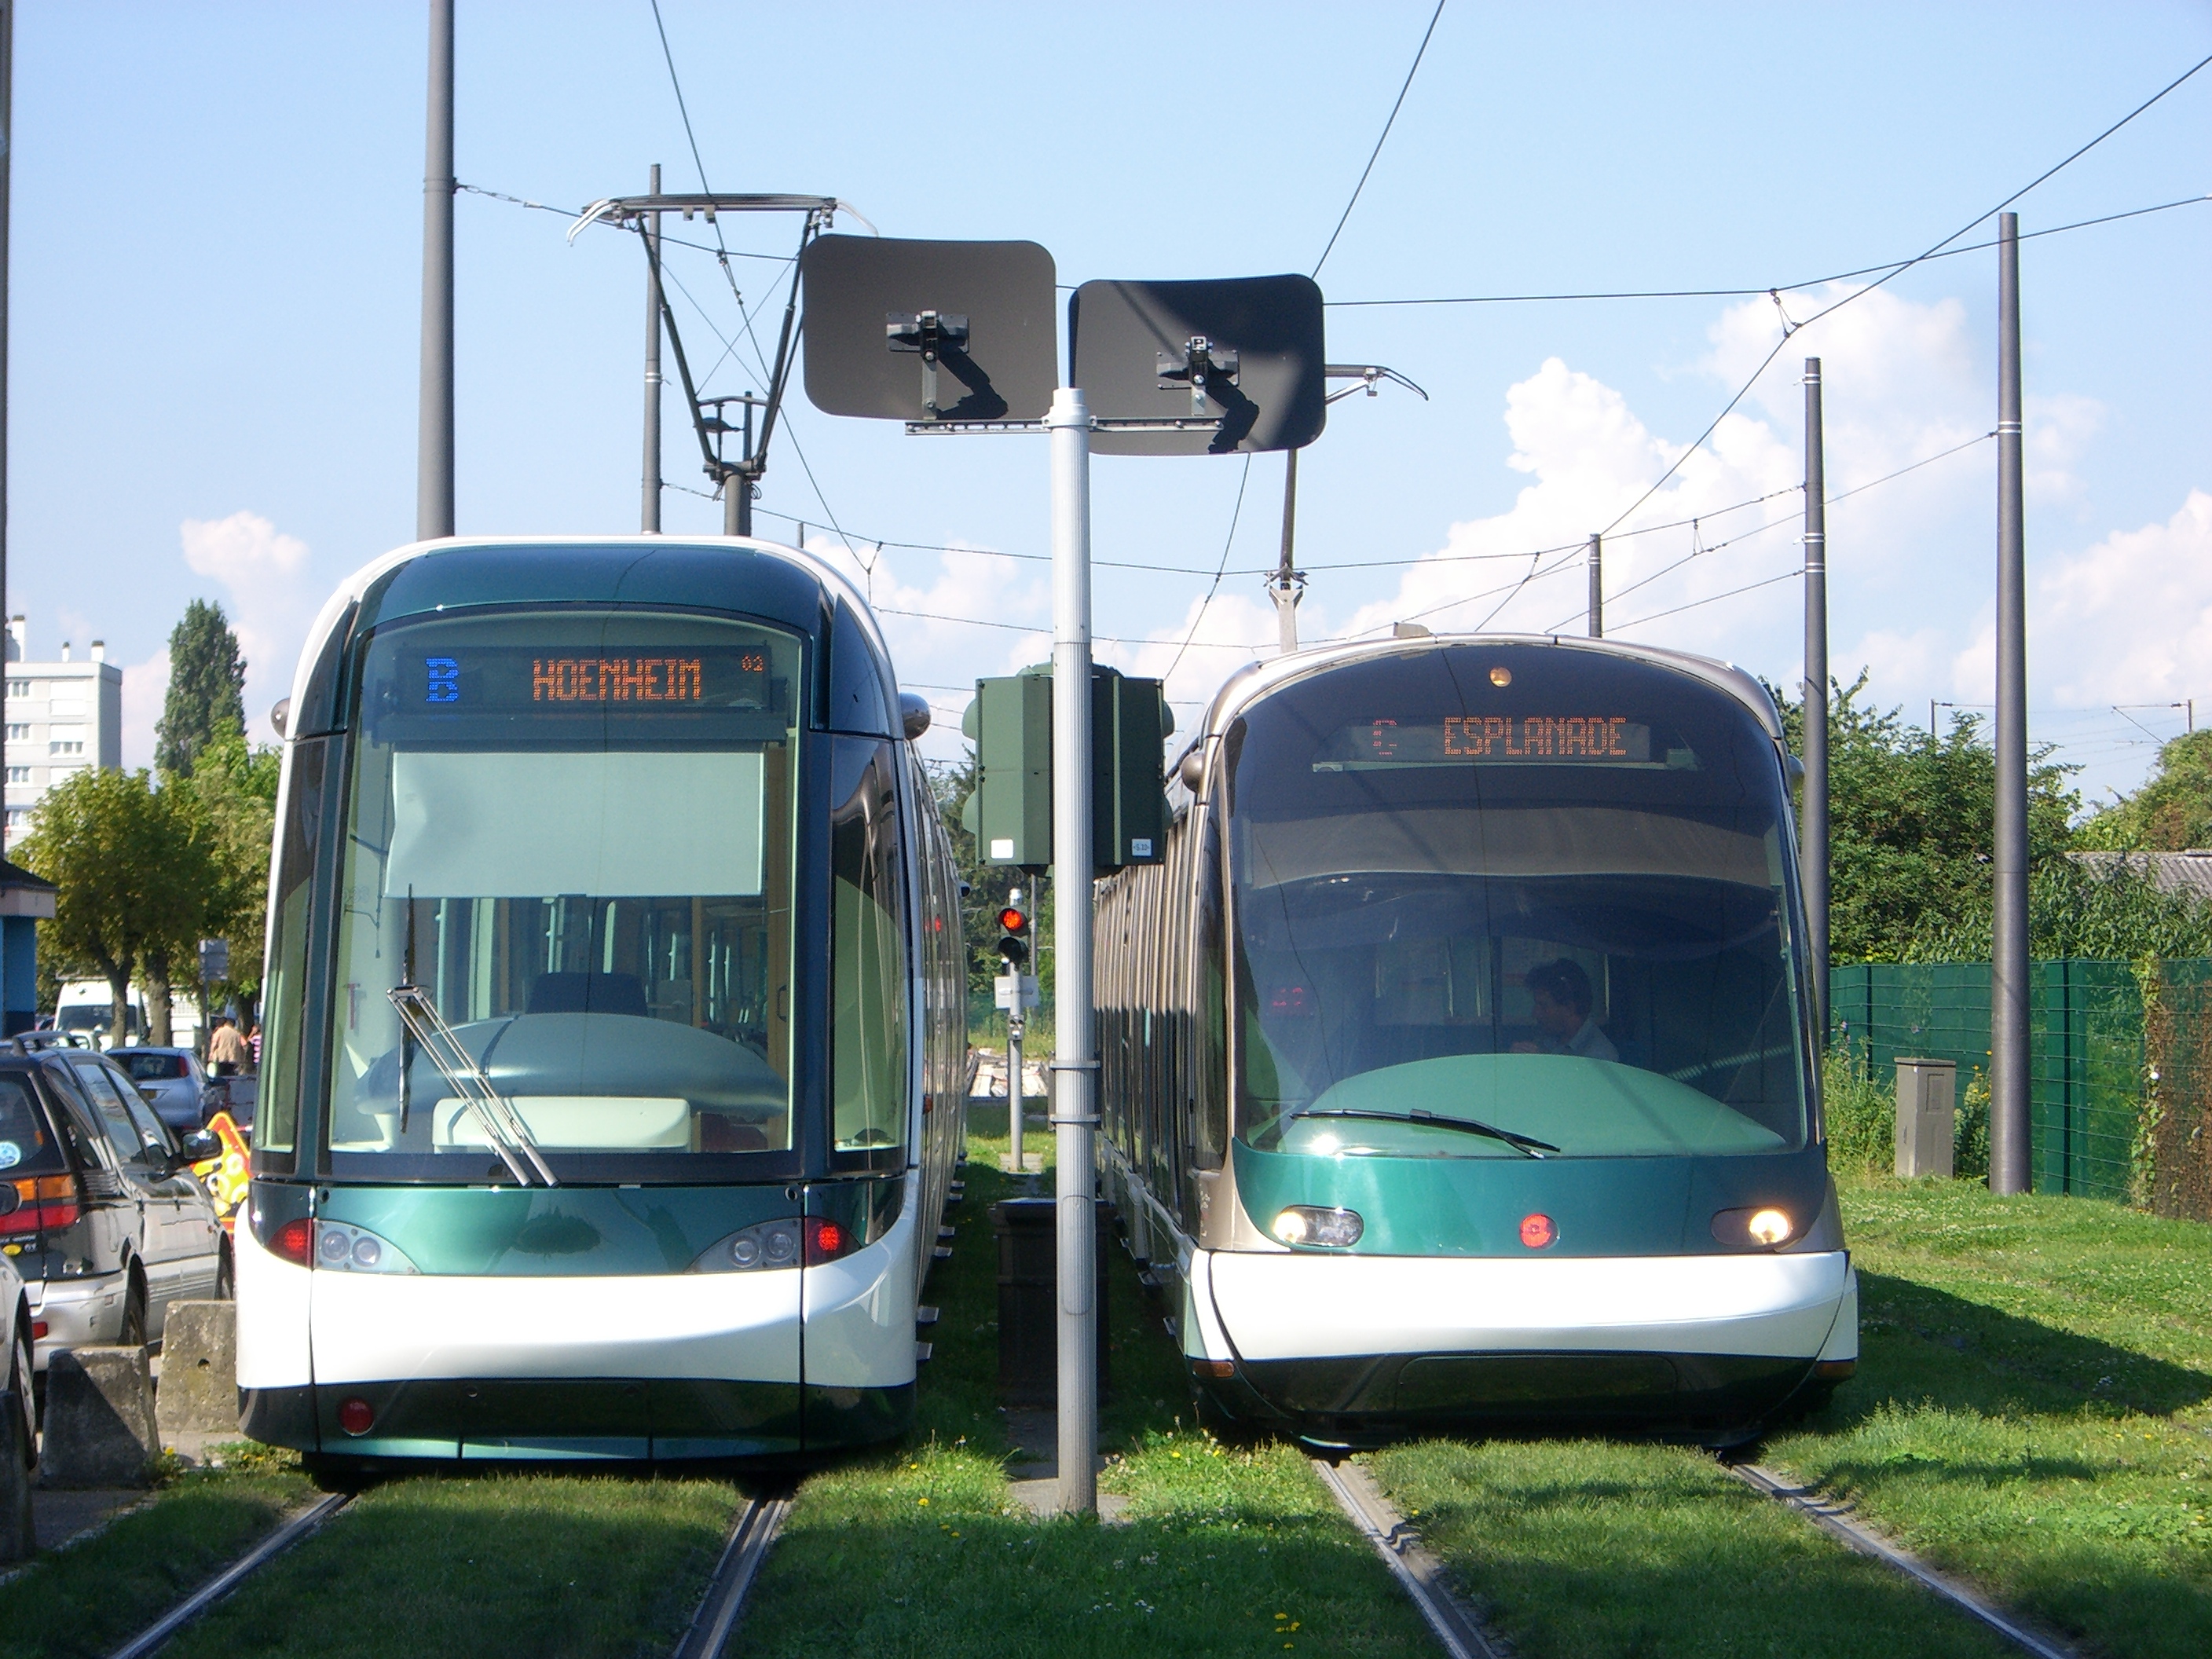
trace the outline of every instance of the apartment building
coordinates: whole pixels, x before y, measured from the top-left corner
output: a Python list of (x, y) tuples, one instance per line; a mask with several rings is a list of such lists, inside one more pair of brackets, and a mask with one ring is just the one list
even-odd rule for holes
[(33, 810), (49, 789), (88, 765), (118, 769), (121, 764), (121, 669), (106, 660), (105, 641), (93, 640), (84, 659), (76, 659), (72, 641), (62, 642), (58, 660), (34, 662), (28, 659), (27, 619), (19, 614), (8, 621), (5, 641), (4, 846), (10, 851), (27, 831)]

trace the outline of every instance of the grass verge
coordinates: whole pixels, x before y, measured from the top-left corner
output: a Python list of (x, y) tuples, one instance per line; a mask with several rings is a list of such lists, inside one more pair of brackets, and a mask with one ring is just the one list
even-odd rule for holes
[(319, 1659), (414, 1659), (421, 1654), (629, 1656), (668, 1652), (688, 1623), (723, 1541), (737, 1498), (728, 1484), (709, 1480), (520, 1474), (477, 1479), (441, 1474), (398, 1480), (369, 1489), (329, 1526), (260, 1574), (165, 1650), (165, 1659), (240, 1659), (240, 1656), (313, 1653)]
[(71, 1659), (106, 1654), (171, 1607), (270, 1530), (286, 1513), (314, 1496), (295, 1457), (257, 1451), (224, 1468), (185, 1472), (165, 1480), (149, 1507), (122, 1516), (100, 1532), (66, 1548), (46, 1551), (26, 1570), (0, 1587), (0, 1659)]
[(1770, 1460), (1842, 1497), (1931, 1560), (1972, 1577), (2001, 1600), (2108, 1652), (2193, 1659), (2212, 1650), (2212, 1226), (2154, 1218), (2096, 1200), (2038, 1196), (1993, 1198), (1979, 1183), (1844, 1180), (1846, 1224), (1861, 1276), (1863, 1354), (1859, 1374), (1821, 1417), (1769, 1443)]
[(1021, 1652), (1123, 1656), (1157, 1651), (1197, 1656), (1300, 1651), (1357, 1656), (1425, 1656), (1429, 1640), (1382, 1565), (1344, 1522), (1302, 1460), (1285, 1448), (1230, 1450), (1194, 1430), (1179, 1363), (1122, 1252), (1109, 1257), (1111, 1385), (1101, 1419), (1102, 1486), (1130, 1498), (1123, 1524), (1033, 1517), (1010, 1503), (1003, 1469), (1010, 1450), (995, 1397), (996, 1287), (988, 1205), (1030, 1186), (996, 1171), (996, 1145), (973, 1139), (954, 1255), (931, 1279), (930, 1297), (941, 1308), (935, 1358), (923, 1372), (916, 1437), (908, 1447), (818, 1474), (805, 1484), (736, 1644), (744, 1655), (811, 1656), (828, 1651), (945, 1659)]

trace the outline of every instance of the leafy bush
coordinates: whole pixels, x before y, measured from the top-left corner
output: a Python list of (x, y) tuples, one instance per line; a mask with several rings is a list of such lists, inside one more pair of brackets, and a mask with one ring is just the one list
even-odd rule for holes
[(1989, 1173), (1990, 1091), (1986, 1074), (1977, 1066), (1961, 1092), (1954, 1118), (1954, 1178), (1985, 1180)]
[(1874, 1079), (1863, 1048), (1845, 1042), (1832, 1048), (1823, 1060), (1823, 1097), (1832, 1165), (1887, 1173), (1893, 1168), (1895, 1102), (1893, 1090)]

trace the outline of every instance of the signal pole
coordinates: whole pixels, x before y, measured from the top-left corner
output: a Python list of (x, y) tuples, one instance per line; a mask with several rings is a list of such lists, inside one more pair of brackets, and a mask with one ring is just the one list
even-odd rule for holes
[(430, 0), (418, 460), (417, 539), (453, 536), (455, 525), (454, 453), (453, 203), (454, 0)]
[(1055, 926), (1056, 1049), (1050, 1087), (1056, 1154), (1057, 1434), (1060, 1509), (1064, 1514), (1096, 1512), (1097, 1382), (1094, 1175), (1097, 1075), (1092, 1009), (1092, 766), (1089, 469), (1091, 416), (1080, 389), (1057, 388), (1045, 423), (1051, 445), (1054, 625), (1052, 728)]
[[(10, 178), (12, 168), (12, 45), (15, 0), (0, 0), (0, 619), (7, 617), (7, 532), (9, 334)], [(4, 725), (0, 725), (0, 761), (4, 761)], [(0, 965), (0, 984), (4, 984), (4, 967)], [(4, 809), (0, 809), (0, 820), (4, 820)]]
[(1603, 626), (1601, 534), (1592, 533), (1588, 543), (1588, 637), (1602, 638)]
[(1802, 685), (1802, 756), (1804, 766), (1801, 827), (1801, 874), (1807, 925), (1807, 951), (1817, 1042), (1826, 1048), (1829, 1018), (1829, 904), (1830, 837), (1828, 790), (1828, 665), (1824, 453), (1821, 363), (1819, 358), (1805, 359), (1804, 677)]
[[(661, 216), (658, 211), (645, 215), (644, 234), (648, 242), (647, 279), (647, 325), (644, 378), (643, 460), (641, 527), (644, 533), (656, 534), (661, 532), (662, 481), (661, 468), (661, 425), (663, 376), (661, 368), (662, 296), (659, 273)], [(650, 167), (648, 194), (656, 198), (660, 194), (661, 167), (655, 163)]]
[(1993, 944), (1991, 997), (1990, 1189), (1995, 1194), (2022, 1194), (2030, 1188), (2028, 854), (2025, 662), (2026, 653), (2021, 393), (2017, 215), (2008, 212), (1999, 217), (1999, 306), (1998, 540), (1996, 571)]
[(1294, 568), (1295, 515), (1298, 451), (1288, 450), (1279, 570), (1267, 585), (1278, 615), (1279, 649), (1285, 656), (1298, 649), (1296, 614), (1304, 586), (1304, 576)]

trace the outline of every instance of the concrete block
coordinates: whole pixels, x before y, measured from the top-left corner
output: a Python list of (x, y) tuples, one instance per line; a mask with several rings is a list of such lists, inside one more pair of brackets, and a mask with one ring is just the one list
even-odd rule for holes
[(236, 1304), (231, 1301), (198, 1301), (172, 1304), (164, 1328), (161, 1374), (156, 1402), (158, 1426), (164, 1445), (174, 1445), (181, 1437), (234, 1436), (238, 1432), (236, 1381)]
[(46, 1414), (42, 1455), (42, 1484), (58, 1488), (140, 1487), (149, 1484), (149, 1463), (160, 1451), (153, 1389), (145, 1347), (89, 1346), (53, 1354), (48, 1366)]

